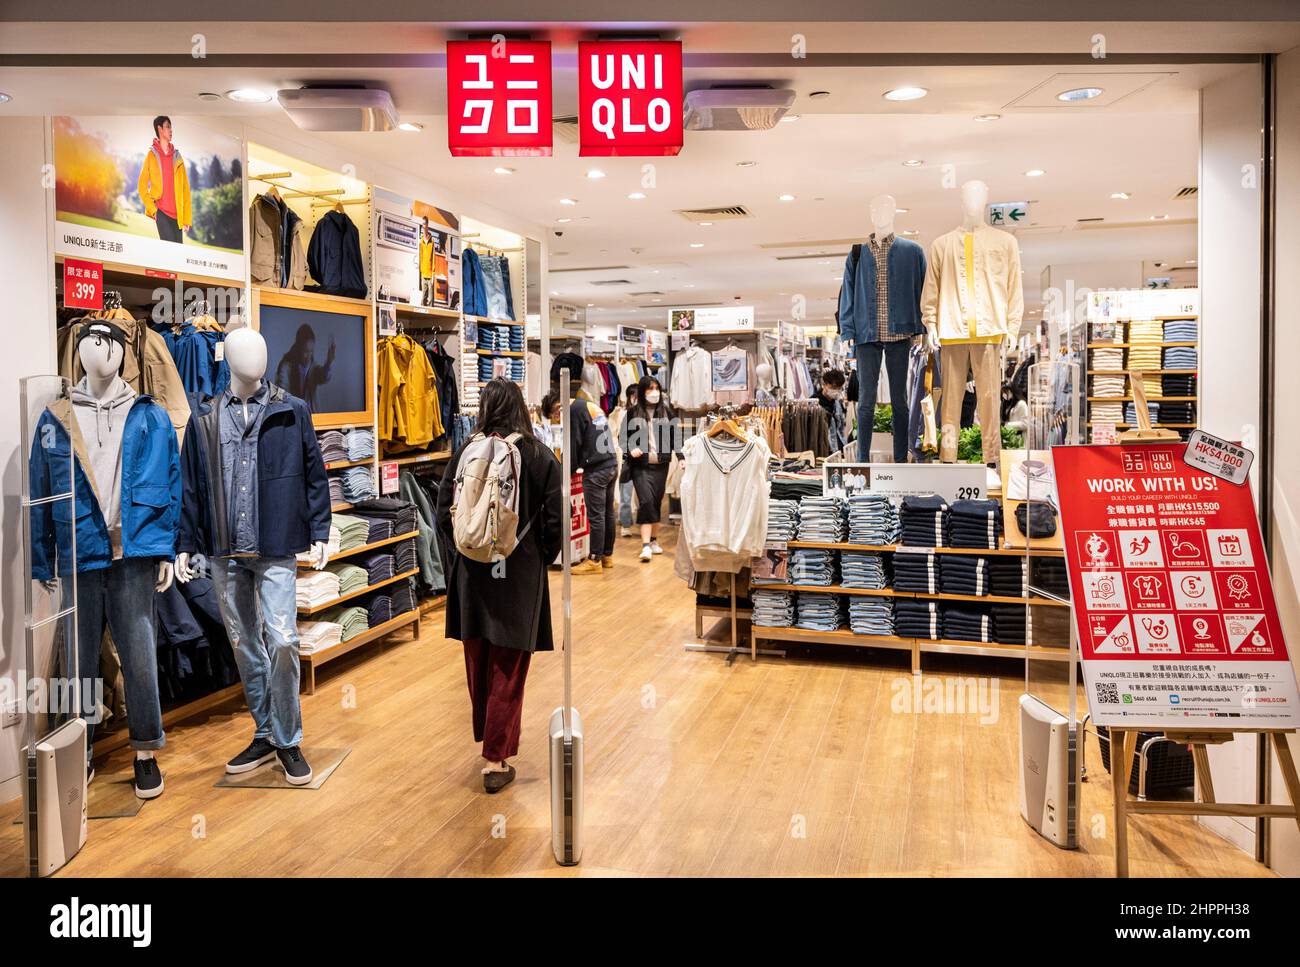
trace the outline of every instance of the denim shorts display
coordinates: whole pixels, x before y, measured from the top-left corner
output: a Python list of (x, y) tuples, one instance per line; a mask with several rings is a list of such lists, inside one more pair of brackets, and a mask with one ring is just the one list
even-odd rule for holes
[(796, 627), (806, 630), (817, 631), (836, 631), (843, 625), (839, 596), (830, 593), (812, 592), (799, 592), (797, 596), (797, 606), (798, 618)]
[(847, 588), (878, 590), (885, 589), (888, 585), (883, 555), (878, 553), (845, 551), (840, 554), (841, 577), (840, 584)]
[(834, 583), (835, 571), (835, 552), (828, 550), (803, 548), (792, 551), (789, 570), (790, 583), (798, 585), (829, 586)]
[(895, 634), (893, 599), (882, 597), (869, 597), (855, 596), (850, 598), (848, 609), (849, 625), (854, 634), (882, 636), (891, 636)]
[(854, 495), (848, 499), (848, 543), (874, 545), (886, 545), (894, 543), (898, 536), (899, 520), (897, 511), (889, 497), (879, 494)]
[(794, 624), (795, 614), (794, 592), (756, 588), (751, 591), (752, 613), (752, 623), (757, 626), (768, 627), (789, 627)]
[(895, 634), (902, 637), (920, 638), (938, 640), (943, 636), (942, 616), (938, 601), (894, 599)]
[(844, 501), (837, 497), (808, 497), (801, 500), (798, 536), (801, 541), (834, 543), (843, 542), (846, 534), (846, 522), (844, 512)]
[(941, 567), (938, 555), (930, 553), (922, 553), (900, 550), (893, 555), (894, 585), (895, 590), (914, 593), (940, 593)]
[(942, 625), (944, 638), (967, 641), (986, 642), (994, 641), (992, 618), (987, 606), (945, 603), (942, 608)]
[(796, 539), (799, 522), (799, 502), (795, 500), (785, 500), (773, 498), (768, 500), (768, 522), (766, 540), (786, 542)]

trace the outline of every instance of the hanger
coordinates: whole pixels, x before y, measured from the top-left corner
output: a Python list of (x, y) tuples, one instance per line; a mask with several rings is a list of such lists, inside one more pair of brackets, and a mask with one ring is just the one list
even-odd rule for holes
[(748, 442), (748, 436), (732, 417), (719, 418), (713, 425), (709, 427), (705, 434), (707, 438), (715, 438), (725, 432), (741, 442)]
[(333, 207), (333, 211), (340, 214), (345, 214), (344, 206), (341, 201), (336, 200)]

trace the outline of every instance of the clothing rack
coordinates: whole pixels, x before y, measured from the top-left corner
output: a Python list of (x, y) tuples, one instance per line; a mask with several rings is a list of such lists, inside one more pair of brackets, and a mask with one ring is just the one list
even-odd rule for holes
[(307, 197), (319, 199), (327, 199), (330, 206), (338, 203), (349, 204), (367, 201), (367, 199), (358, 199), (342, 200), (337, 197), (346, 194), (346, 189), (342, 187), (336, 189), (314, 190), (297, 188), (285, 183), (285, 179), (294, 177), (292, 170), (284, 172), (272, 172), (260, 175), (249, 175), (250, 180), (264, 183), (293, 197)]

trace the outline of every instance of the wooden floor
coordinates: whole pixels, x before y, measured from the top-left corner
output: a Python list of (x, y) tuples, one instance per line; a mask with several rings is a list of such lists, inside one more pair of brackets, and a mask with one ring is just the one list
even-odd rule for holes
[[(273, 875), (901, 875), (1108, 876), (1112, 871), (1109, 782), (1092, 739), (1087, 752), (1092, 781), (1083, 785), (1079, 850), (1059, 851), (1024, 826), (1017, 805), (1017, 704), (1025, 672), (1015, 662), (926, 655), (927, 676), (989, 676), (998, 696), (997, 715), (914, 713), (897, 710), (898, 695), (913, 682), (901, 652), (823, 649), (728, 666), (720, 656), (682, 650), (693, 629), (693, 596), (671, 572), (671, 552), (645, 565), (636, 562), (637, 541), (620, 539), (613, 571), (574, 579), (575, 700), (586, 722), (586, 845), (582, 866), (563, 871), (551, 859), (545, 724), (563, 694), (560, 654), (537, 655), (530, 675), (517, 782), (496, 797), (482, 793), (478, 749), (471, 741), (461, 646), (441, 638), (441, 614), (430, 615), (422, 639), (369, 648), (323, 669), (316, 694), (302, 698), (308, 747), (351, 746), (351, 754), (320, 791), (215, 789), (225, 760), (246, 745), (252, 730), (246, 713), (229, 709), (170, 731), (161, 759), (167, 791), (133, 818), (91, 821), (88, 843), (65, 872), (85, 876)], [(1139, 817), (1132, 821), (1130, 846), (1133, 875), (1267, 875), (1250, 857), (1188, 819)], [(21, 830), (16, 802), (0, 808), (0, 876), (23, 873)], [(98, 783), (130, 772), (129, 751), (100, 764)]]

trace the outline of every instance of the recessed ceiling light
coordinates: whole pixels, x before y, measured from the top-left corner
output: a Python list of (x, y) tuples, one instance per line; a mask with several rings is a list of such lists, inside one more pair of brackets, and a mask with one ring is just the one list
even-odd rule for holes
[(244, 103), (265, 103), (272, 100), (272, 95), (257, 89), (248, 88), (244, 89), (237, 89), (226, 92), (226, 97), (233, 101)]
[(779, 196), (779, 200), (783, 202), (789, 202), (795, 200), (795, 195), (786, 193)]
[(598, 169), (591, 169), (586, 172), (586, 178), (593, 180), (601, 179), (605, 177), (605, 173)]
[(1154, 214), (1150, 216), (1150, 220), (1164, 220), (1169, 218), (1168, 214)]
[(498, 166), (493, 169), (494, 173), (500, 175), (509, 175), (515, 172), (514, 168)]
[[(209, 101), (218, 101), (221, 99), (221, 95), (213, 92), (202, 92), (197, 95), (200, 100)], [(0, 103), (8, 99), (8, 95), (0, 95)]]
[(572, 218), (567, 217), (557, 218), (557, 223), (563, 224), (571, 222)]
[(1109, 196), (1113, 199), (1122, 200), (1128, 200), (1132, 198), (1132, 193), (1124, 191), (1114, 192)]
[(646, 198), (646, 195), (642, 192), (633, 192), (628, 194), (628, 199), (635, 200), (642, 200)]
[(910, 167), (918, 167), (922, 165), (923, 161), (919, 159), (909, 159), (901, 163), (905, 166)]
[(1045, 175), (1045, 170), (1041, 169), (1030, 169), (1025, 172), (1025, 175), (1029, 177), (1039, 177)]
[(902, 232), (906, 236), (913, 236), (919, 234), (918, 230), (909, 229)]
[(757, 162), (753, 161), (741, 161), (736, 163), (736, 166), (739, 167), (746, 168), (756, 166)]
[(886, 91), (883, 95), (885, 99), (893, 101), (909, 101), (921, 99), (928, 94), (928, 90), (924, 88), (915, 86), (906, 86)]
[(824, 90), (812, 91), (808, 96), (811, 99), (823, 99), (829, 97), (831, 92)]
[(1084, 87), (1069, 90), (1058, 93), (1056, 97), (1059, 101), (1068, 102), (1073, 102), (1093, 99), (1099, 96), (1103, 93), (1103, 89), (1096, 87)]
[(702, 248), (704, 245), (704, 243), (696, 242), (694, 243), (690, 243), (690, 247), (695, 248)]
[(418, 132), (423, 130), (423, 125), (417, 122), (401, 122), (398, 126), (400, 130), (407, 132)]
[(587, 307), (593, 307), (594, 305), (594, 303), (589, 303), (588, 302)]
[(786, 123), (798, 121), (801, 116), (797, 114), (785, 114), (780, 120), (781, 123)]
[(999, 120), (1002, 116), (996, 113), (977, 114), (974, 118), (976, 121), (987, 122)]
[(704, 221), (697, 223), (702, 227), (709, 227), (713, 225), (713, 222), (709, 221)]
[(907, 208), (903, 207), (896, 207), (896, 214), (905, 214), (911, 211)]
[(576, 199), (570, 198), (560, 198), (560, 204), (568, 206), (573, 206), (578, 203)]

